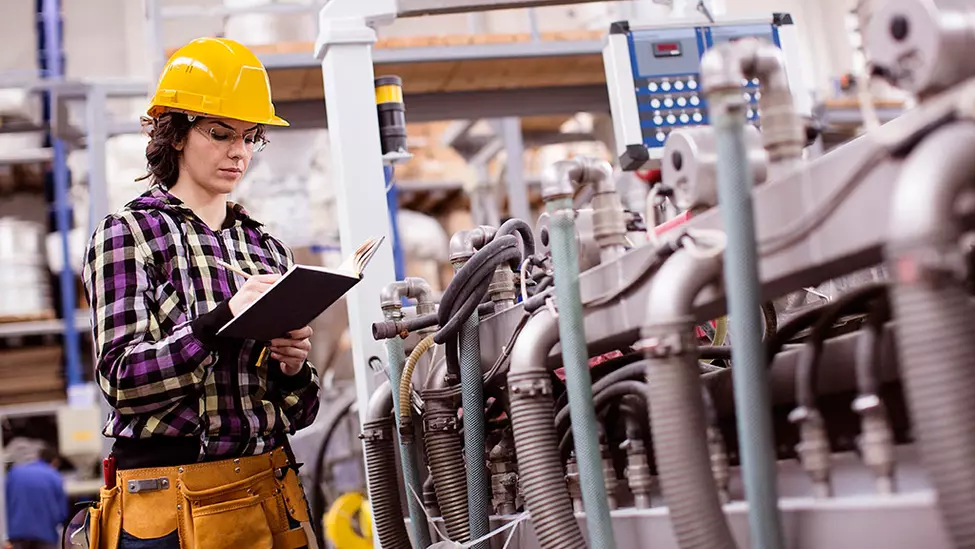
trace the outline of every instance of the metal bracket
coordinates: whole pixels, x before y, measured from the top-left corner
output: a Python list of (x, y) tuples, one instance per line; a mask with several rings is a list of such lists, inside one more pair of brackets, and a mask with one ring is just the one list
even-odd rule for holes
[(168, 489), (170, 485), (169, 479), (165, 477), (151, 479), (131, 480), (127, 482), (127, 493), (135, 493), (159, 491)]

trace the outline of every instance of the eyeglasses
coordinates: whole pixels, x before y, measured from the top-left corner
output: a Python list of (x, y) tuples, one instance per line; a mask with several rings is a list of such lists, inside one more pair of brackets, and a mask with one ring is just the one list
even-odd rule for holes
[(213, 125), (204, 127), (196, 125), (194, 128), (207, 137), (212, 143), (222, 145), (232, 146), (236, 143), (238, 139), (243, 139), (244, 145), (247, 150), (251, 152), (259, 152), (264, 149), (269, 142), (267, 139), (259, 136), (255, 133), (250, 133), (241, 137), (235, 130), (221, 126)]

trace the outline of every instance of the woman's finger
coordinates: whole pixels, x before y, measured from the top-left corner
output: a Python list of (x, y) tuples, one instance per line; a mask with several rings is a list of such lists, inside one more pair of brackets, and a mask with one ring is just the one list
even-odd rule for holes
[(307, 355), (307, 351), (301, 349), (296, 347), (280, 347), (282, 348), (272, 349), (272, 357), (282, 357), (305, 358)]

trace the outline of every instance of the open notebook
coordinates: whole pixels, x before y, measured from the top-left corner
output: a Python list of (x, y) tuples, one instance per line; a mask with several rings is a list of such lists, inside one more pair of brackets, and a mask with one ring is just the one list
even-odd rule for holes
[(384, 237), (368, 239), (344, 262), (337, 269), (295, 264), (259, 298), (242, 311), (218, 331), (218, 336), (242, 339), (251, 339), (265, 342), (281, 337), (290, 331), (303, 328), (344, 295), (362, 279), (362, 273), (383, 242)]

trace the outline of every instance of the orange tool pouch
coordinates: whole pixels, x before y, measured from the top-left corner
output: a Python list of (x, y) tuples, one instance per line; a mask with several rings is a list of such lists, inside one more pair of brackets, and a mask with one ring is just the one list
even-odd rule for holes
[[(307, 507), (301, 485), (283, 447), (268, 453), (250, 457), (172, 467), (118, 470), (116, 487), (102, 489), (99, 504), (91, 509), (89, 535), (90, 549), (116, 549), (121, 531), (142, 539), (159, 538), (177, 531), (182, 549), (211, 549), (241, 547), (279, 549), (316, 548), (316, 543), (311, 531)], [(292, 528), (291, 523), (300, 523), (300, 527)]]

